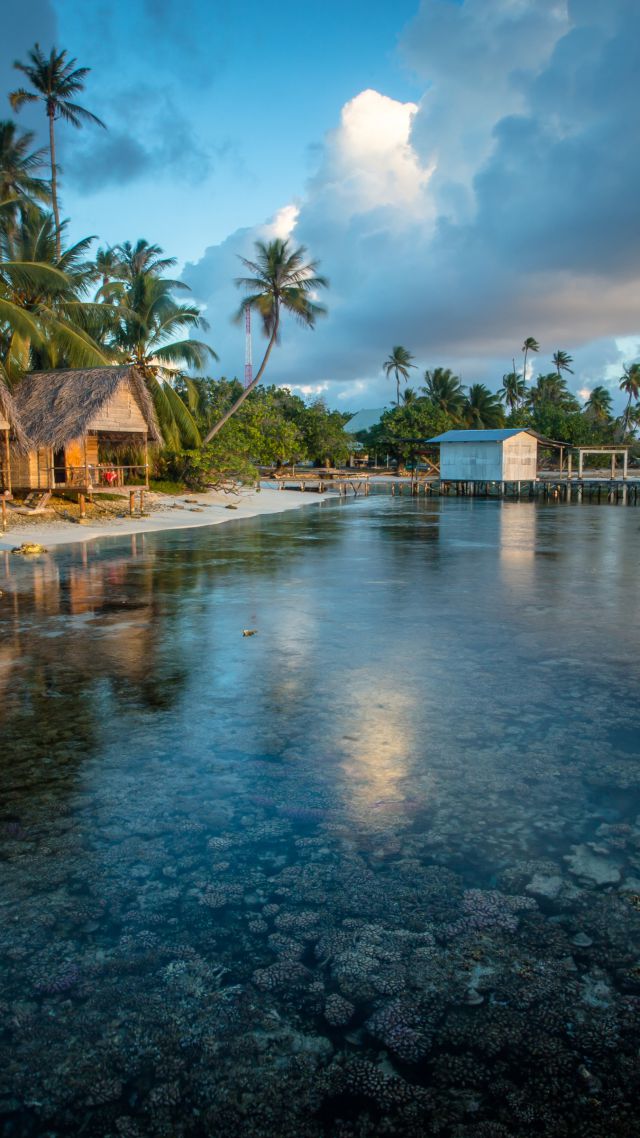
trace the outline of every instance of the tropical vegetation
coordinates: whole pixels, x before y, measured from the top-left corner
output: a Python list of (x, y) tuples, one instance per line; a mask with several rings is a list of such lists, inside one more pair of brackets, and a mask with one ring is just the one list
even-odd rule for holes
[(396, 401), (398, 408), (401, 404), (400, 385), (401, 378), (406, 383), (408, 382), (410, 369), (416, 366), (412, 361), (414, 357), (405, 347), (400, 345), (393, 347), (392, 351), (384, 363), (383, 368), (387, 377), (394, 376), (396, 383)]

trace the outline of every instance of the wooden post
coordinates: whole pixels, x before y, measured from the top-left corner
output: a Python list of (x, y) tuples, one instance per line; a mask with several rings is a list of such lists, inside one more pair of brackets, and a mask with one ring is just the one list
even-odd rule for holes
[(78, 501), (80, 509), (80, 519), (86, 519), (86, 510), (85, 495), (82, 493), (78, 493)]
[(149, 486), (149, 472), (148, 449), (148, 437), (145, 431), (144, 440), (144, 448), (145, 470), (145, 485), (147, 489)]
[(6, 499), (3, 494), (1, 501), (2, 519), (2, 529), (4, 533), (7, 528), (7, 508)]
[(142, 516), (144, 509), (144, 494), (145, 492), (143, 488), (140, 488), (139, 494), (140, 502), (140, 515)]
[(627, 480), (628, 472), (628, 451), (626, 448), (623, 453), (623, 479)]
[(581, 448), (578, 453), (579, 455), (579, 478), (583, 478), (583, 460), (584, 456)]
[(615, 477), (616, 459), (616, 454), (614, 450), (611, 456), (611, 475), (612, 481)]
[(11, 485), (11, 466), (10, 455), (9, 432), (5, 430), (5, 451), (6, 465), (5, 484), (4, 489), (9, 493), (11, 493), (12, 486)]
[(129, 493), (129, 512), (130, 516), (134, 516), (135, 504), (135, 491), (131, 490)]

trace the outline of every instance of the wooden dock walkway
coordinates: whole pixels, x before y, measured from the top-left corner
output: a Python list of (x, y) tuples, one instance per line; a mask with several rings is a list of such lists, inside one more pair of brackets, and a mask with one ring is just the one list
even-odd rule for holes
[(286, 489), (304, 492), (315, 492), (321, 494), (334, 489), (341, 497), (346, 496), (350, 491), (355, 496), (361, 494), (367, 496), (370, 491), (370, 474), (362, 473), (352, 474), (347, 471), (330, 469), (326, 470), (306, 471), (290, 473), (266, 473), (261, 475), (261, 481), (269, 483), (275, 483), (278, 489), (282, 490)]
[(534, 499), (572, 501), (581, 502), (586, 500), (593, 501), (636, 505), (640, 499), (640, 476), (614, 477), (600, 475), (579, 477), (550, 471), (542, 471), (536, 480), (512, 482), (458, 481), (444, 481), (433, 475), (391, 480), (391, 495), (407, 493), (414, 496), (430, 493), (441, 496), (490, 497), (510, 498), (515, 500)]

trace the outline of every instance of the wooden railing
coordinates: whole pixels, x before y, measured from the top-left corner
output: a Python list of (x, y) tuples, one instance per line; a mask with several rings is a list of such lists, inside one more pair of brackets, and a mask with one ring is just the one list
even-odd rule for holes
[[(56, 487), (104, 489), (120, 487), (131, 484), (133, 478), (137, 485), (141, 479), (144, 485), (148, 485), (148, 464), (122, 465), (105, 463), (79, 466), (53, 467), (50, 472), (52, 486)], [(59, 477), (63, 470), (65, 476), (63, 482)]]

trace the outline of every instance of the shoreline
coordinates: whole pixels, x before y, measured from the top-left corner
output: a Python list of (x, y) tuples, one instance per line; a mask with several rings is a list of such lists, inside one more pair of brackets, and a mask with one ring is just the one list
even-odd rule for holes
[(26, 525), (9, 526), (3, 534), (0, 530), (0, 552), (9, 552), (24, 542), (37, 543), (48, 549), (69, 544), (88, 543), (101, 538), (165, 532), (214, 526), (240, 518), (249, 518), (273, 515), (333, 500), (333, 495), (306, 494), (296, 491), (275, 489), (262, 486), (260, 491), (240, 489), (237, 493), (226, 493), (219, 491), (169, 496), (147, 516), (139, 517), (114, 518), (107, 521), (89, 521), (85, 523), (57, 520), (30, 523)]

